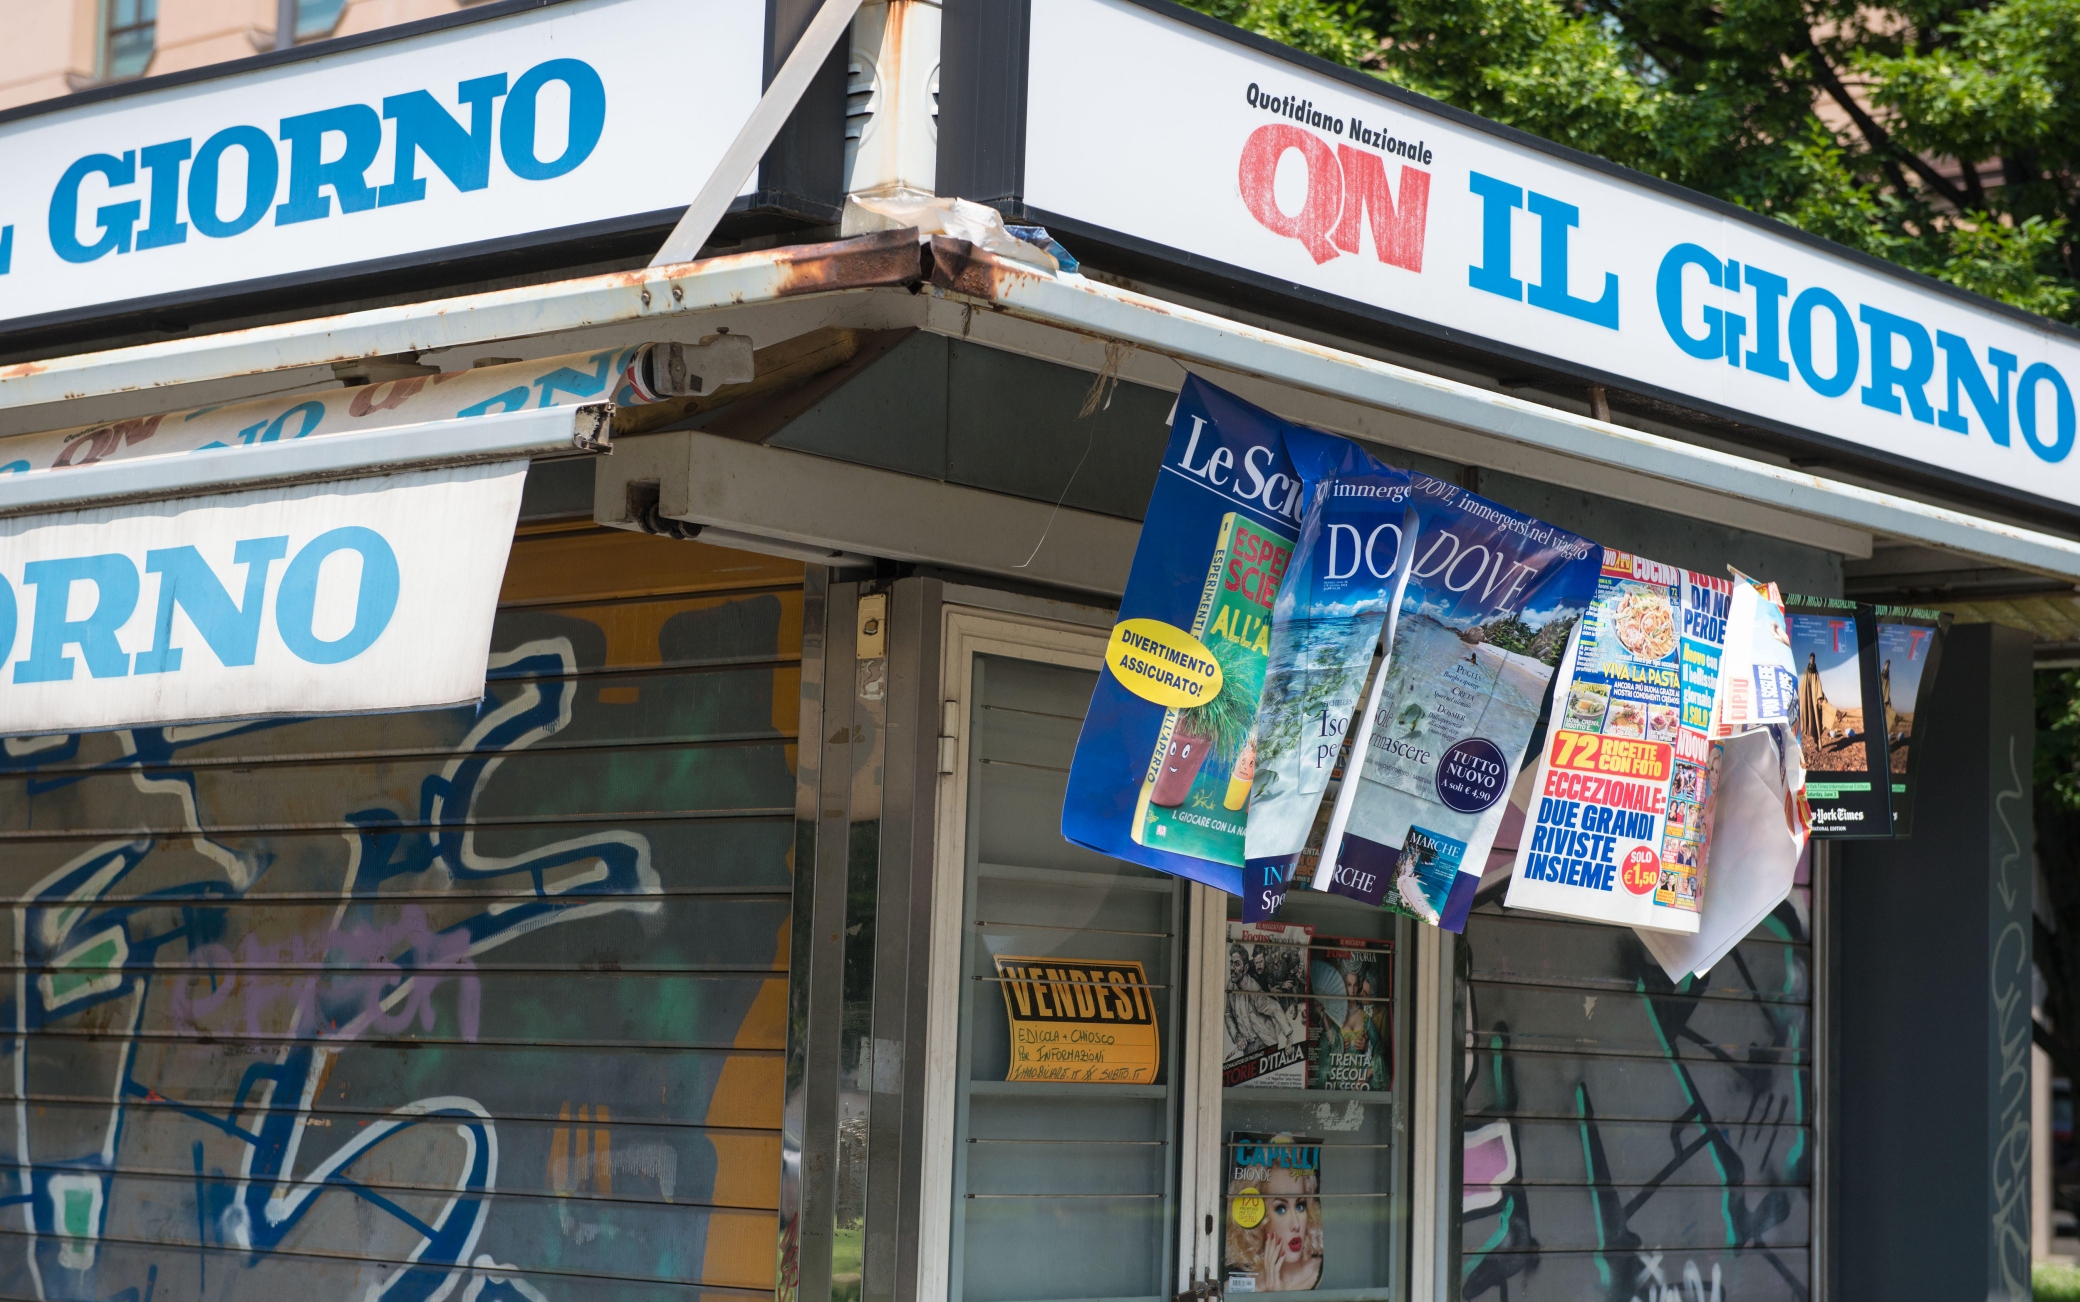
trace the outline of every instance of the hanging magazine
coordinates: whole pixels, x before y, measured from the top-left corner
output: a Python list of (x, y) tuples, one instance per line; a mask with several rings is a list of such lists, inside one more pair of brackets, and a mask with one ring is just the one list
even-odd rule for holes
[(1550, 726), (1533, 782), (1533, 808), (1519, 845), (1506, 905), (1608, 923), (1688, 932), (1697, 930), (1701, 893), (1710, 727), (1731, 588), (1725, 581), (1606, 548), (1594, 601), (1572, 640), (1559, 672)]
[(1836, 598), (1785, 595), (1786, 621), (1792, 659), (1800, 678), (1795, 719), (1807, 775), (1805, 791), (1812, 811), (1812, 835), (1818, 839), (1885, 838), (1894, 834), (1890, 808), (1890, 775), (1881, 702), (1878, 634), (1874, 607)]
[(1750, 730), (1775, 724), (1794, 725), (1798, 698), (1798, 677), (1792, 658), (1783, 598), (1775, 583), (1758, 582), (1734, 570), (1719, 694), (1712, 736), (1716, 739), (1733, 737)]
[(1072, 762), (1061, 825), (1065, 838), (1102, 853), (1240, 894), (1253, 729), (1270, 645), (1270, 620), (1301, 517), (1301, 489), (1283, 445), (1290, 424), (1190, 376), (1172, 413), (1172, 433), (1143, 526), (1120, 611)]
[(1391, 1007), (1392, 941), (1370, 938), (1317, 938), (1310, 960), (1314, 1018), (1311, 1089), (1334, 1091), (1386, 1091), (1392, 1089)]
[(1310, 1014), (1308, 958), (1313, 928), (1295, 924), (1230, 922), (1224, 1021), (1223, 1085), (1304, 1089), (1307, 1084)]
[(1939, 666), (1942, 648), (1953, 616), (1933, 609), (1880, 605), (1875, 607), (1879, 669), (1879, 690), (1889, 762), (1893, 835), (1910, 836), (1915, 788), (1915, 772), (1920, 755), (1928, 743), (1923, 720)]
[(1244, 920), (1254, 920), (1275, 914), (1314, 826), (1383, 632), (1389, 637), (1407, 573), (1407, 535), (1412, 525), (1408, 474), (1376, 461), (1348, 440), (1318, 435), (1288, 435), (1287, 445), (1308, 496), (1295, 557), (1274, 611), (1270, 656), (1257, 721), (1246, 842)]
[(1331, 820), (1314, 886), (1398, 910), (1451, 931), (1460, 931), (1555, 669), (1596, 586), (1602, 550), (1581, 537), (1424, 475), (1415, 475), (1412, 493), (1416, 519), (1411, 566), (1387, 663), (1375, 678)]
[(1237, 1131), (1230, 1133), (1225, 1166), (1225, 1228), (1222, 1257), (1223, 1291), (1229, 1298), (1237, 1294), (1313, 1290), (1320, 1284), (1324, 1268), (1322, 1207), (1320, 1202), (1323, 1142), (1320, 1138), (1282, 1133)]

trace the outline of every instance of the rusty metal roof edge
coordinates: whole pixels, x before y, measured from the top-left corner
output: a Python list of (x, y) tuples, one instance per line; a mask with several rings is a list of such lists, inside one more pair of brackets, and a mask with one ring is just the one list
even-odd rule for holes
[(820, 244), (787, 246), (689, 263), (625, 271), (112, 349), (0, 367), (0, 409), (15, 409), (401, 353), (418, 353), (486, 342), (651, 319), (665, 322), (699, 311), (814, 294), (918, 283), (923, 273), (917, 232), (906, 228)]
[(962, 242), (934, 236), (923, 259), (915, 231), (905, 229), (814, 245), (789, 246), (671, 266), (634, 270), (0, 367), (0, 409), (13, 409), (351, 360), (652, 320), (663, 326), (693, 313), (810, 295), (932, 283), (933, 290), (1086, 336), (1117, 340), (1175, 358), (1510, 440), (1553, 452), (2019, 568), (2080, 581), (2080, 542), (1610, 424), (1073, 276), (1061, 277), (990, 256)]
[(1624, 427), (1296, 338), (1080, 277), (1053, 277), (942, 236), (932, 238), (931, 292), (978, 301), (1038, 323), (1133, 344), (1162, 354), (1456, 427), (1892, 537), (1924, 542), (1962, 554), (2062, 578), (2080, 580), (2080, 542), (1892, 494)]

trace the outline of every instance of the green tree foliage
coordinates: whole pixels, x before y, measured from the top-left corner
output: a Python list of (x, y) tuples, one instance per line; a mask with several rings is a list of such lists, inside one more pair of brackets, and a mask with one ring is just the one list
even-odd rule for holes
[(2080, 249), (2072, 235), (2080, 190), (2080, 0), (1881, 0), (1860, 4), (1833, 0), (1187, 0), (1211, 15), (1521, 129), (1708, 193), (1967, 288), (2060, 320), (2080, 321)]

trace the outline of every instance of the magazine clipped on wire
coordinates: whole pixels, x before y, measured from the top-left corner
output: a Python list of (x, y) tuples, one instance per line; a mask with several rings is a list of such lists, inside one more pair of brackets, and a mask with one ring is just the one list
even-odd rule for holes
[(1704, 884), (1697, 931), (1687, 934), (1634, 927), (1646, 947), (1673, 982), (1706, 974), (1789, 896), (1811, 826), (1804, 793), (1806, 776), (1796, 720), (1798, 681), (1783, 597), (1774, 583), (1760, 583), (1734, 570), (1719, 691), (1714, 713), (1703, 846)]
[(1307, 502), (1294, 559), (1274, 610), (1270, 649), (1254, 739), (1254, 775), (1248, 803), (1243, 919), (1256, 922), (1277, 913), (1343, 754), (1350, 723), (1382, 639), (1391, 642), (1407, 576), (1415, 523), (1408, 473), (1378, 462), (1349, 440), (1308, 432), (1288, 432), (1286, 445), (1305, 487)]
[(1931, 699), (1945, 641), (1953, 619), (1951, 613), (1927, 608), (1881, 605), (1875, 607), (1879, 667), (1878, 682), (1889, 763), (1893, 835), (1910, 836), (1919, 756), (1928, 747), (1925, 707)]
[(1409, 474), (1370, 457), (1354, 441), (1291, 423), (1195, 377), (1188, 377), (1171, 416), (1172, 430), (1105, 660), (1072, 761), (1061, 825), (1067, 840), (1243, 897), (1249, 922), (1274, 914), (1313, 822), (1337, 748), (1308, 744), (1307, 730), (1341, 733), (1407, 573)]
[(1072, 760), (1061, 822), (1066, 839), (1104, 854), (1241, 895), (1246, 809), (1254, 763), (1252, 737), (1270, 644), (1271, 615), (1292, 556), (1302, 512), (1302, 488), (1284, 444), (1292, 425), (1195, 377), (1187, 377), (1173, 411), (1171, 432), (1099, 678)]
[(1353, 740), (1316, 871), (1313, 887), (1362, 900), (1455, 932), (1461, 931), (1550, 684), (1574, 626), (1594, 594), (1602, 549), (1586, 539), (1426, 475), (1412, 475), (1413, 550), (1389, 654), (1374, 680)]
[(1505, 901), (1507, 907), (1654, 930), (1693, 933), (1699, 929), (1710, 740), (1731, 589), (1727, 581), (1605, 548), (1594, 600), (1570, 640), (1555, 686), (1553, 716), (1532, 783), (1532, 802)]

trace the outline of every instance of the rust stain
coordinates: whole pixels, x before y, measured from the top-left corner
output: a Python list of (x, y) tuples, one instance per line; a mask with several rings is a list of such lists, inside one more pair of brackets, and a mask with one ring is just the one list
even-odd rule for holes
[(1037, 284), (1048, 278), (1035, 268), (979, 250), (971, 242), (943, 235), (934, 235), (929, 244), (930, 266), (929, 279), (932, 284), (947, 291), (991, 302), (999, 300), (1012, 288), (1021, 284)]
[(779, 276), (776, 298), (833, 290), (914, 284), (924, 278), (918, 233), (913, 227), (896, 230), (877, 232), (828, 243), (798, 246), (782, 250), (775, 263)]
[(721, 255), (662, 268), (645, 268), (600, 276), (599, 281), (619, 287), (639, 288), (674, 279), (716, 275), (736, 269), (772, 266), (779, 273), (778, 297), (833, 290), (914, 284), (923, 278), (917, 231), (907, 229), (874, 233), (833, 241)]
[[(779, 278), (773, 297), (872, 287), (914, 286), (923, 279), (923, 261), (915, 230), (873, 233), (849, 239), (724, 255), (665, 269), (641, 268), (530, 288), (529, 294), (554, 293), (560, 284), (648, 290), (674, 279), (711, 276), (736, 270), (771, 267)], [(279, 322), (214, 333), (186, 345), (206, 342), (211, 349), (234, 349), (250, 341), (289, 343)], [(284, 362), (270, 370), (299, 369), (385, 356), (399, 348), (398, 340), (377, 347), (338, 347), (321, 355)], [(430, 321), (500, 300), (511, 291), (494, 291), (418, 305)], [(0, 365), (0, 383), (45, 375), (79, 359), (77, 355)], [(294, 323), (308, 337), (320, 337), (351, 322), (358, 313), (338, 313)], [(145, 390), (155, 385), (135, 382), (103, 389), (67, 388), (61, 400)], [(431, 338), (419, 342), (405, 341), (404, 348), (443, 348), (457, 346), (455, 341)], [(598, 325), (623, 318), (612, 312), (604, 319), (573, 323), (577, 325)], [(734, 290), (729, 298), (738, 305), (749, 300), (745, 290)]]
[(42, 373), (49, 369), (50, 364), (48, 360), (40, 360), (13, 364), (0, 368), (0, 381), (34, 376)]

